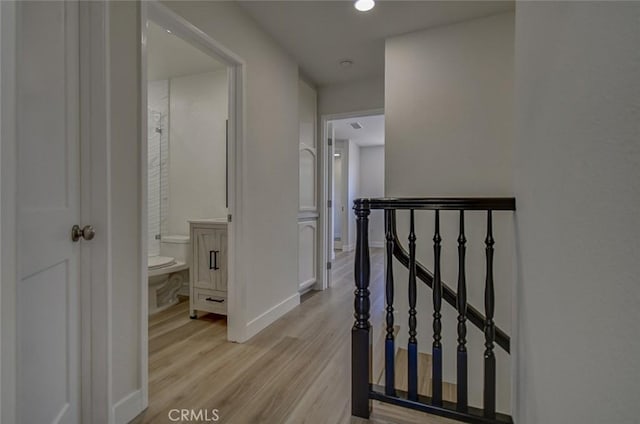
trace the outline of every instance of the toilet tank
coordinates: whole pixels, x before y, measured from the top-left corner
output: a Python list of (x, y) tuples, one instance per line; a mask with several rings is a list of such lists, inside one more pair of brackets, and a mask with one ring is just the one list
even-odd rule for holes
[(160, 255), (163, 256), (173, 257), (177, 261), (189, 263), (190, 255), (190, 240), (189, 236), (177, 235), (170, 235), (166, 236), (162, 236), (160, 244)]

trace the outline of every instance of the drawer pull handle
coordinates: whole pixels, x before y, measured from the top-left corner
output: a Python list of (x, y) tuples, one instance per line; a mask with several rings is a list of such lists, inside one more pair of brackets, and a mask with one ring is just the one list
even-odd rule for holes
[(222, 303), (226, 300), (224, 299), (216, 299), (209, 297), (205, 299), (207, 300), (205, 301), (210, 301), (220, 303)]
[(210, 252), (209, 259), (209, 269), (212, 270), (217, 270), (219, 269), (217, 261), (219, 251), (215, 250), (211, 250)]

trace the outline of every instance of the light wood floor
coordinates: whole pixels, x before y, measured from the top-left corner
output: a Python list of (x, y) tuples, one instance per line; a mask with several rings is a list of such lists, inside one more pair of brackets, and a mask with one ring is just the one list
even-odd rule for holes
[[(188, 302), (184, 302), (151, 317), (149, 323), (149, 409), (135, 421), (143, 423), (168, 423), (168, 410), (173, 409), (219, 409), (220, 423), (253, 424), (308, 423), (313, 424), (364, 423), (368, 421), (350, 417), (350, 330), (353, 323), (353, 253), (338, 253), (332, 269), (333, 285), (324, 292), (312, 292), (304, 296), (301, 305), (243, 345), (226, 342), (226, 318), (210, 314), (191, 321), (188, 316)], [(384, 302), (383, 275), (383, 249), (372, 249), (371, 263), (372, 321), (375, 330), (374, 347), (374, 376), (380, 376), (382, 371), (382, 326)], [(375, 402), (370, 423), (423, 424), (452, 424), (456, 422)], [(428, 375), (419, 385), (428, 391)], [(420, 361), (429, 361), (426, 354)]]

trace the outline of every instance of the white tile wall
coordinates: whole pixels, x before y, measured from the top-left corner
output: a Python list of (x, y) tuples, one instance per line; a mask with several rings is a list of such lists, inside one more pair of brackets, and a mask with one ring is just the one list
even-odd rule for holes
[(166, 222), (168, 199), (168, 130), (169, 80), (161, 80), (148, 82), (148, 188), (147, 192), (148, 198), (148, 254), (152, 256), (160, 254), (160, 245), (159, 236), (166, 232)]

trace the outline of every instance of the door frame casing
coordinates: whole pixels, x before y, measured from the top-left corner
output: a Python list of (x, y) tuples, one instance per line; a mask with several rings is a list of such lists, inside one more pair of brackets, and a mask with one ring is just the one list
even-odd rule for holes
[(81, 331), (81, 352), (82, 422), (113, 422), (112, 400), (112, 315), (111, 208), (110, 183), (111, 179), (110, 94), (109, 3), (105, 1), (79, 2), (80, 29), (80, 103), (81, 175), (80, 212), (81, 222), (93, 225), (97, 232), (96, 240), (81, 246), (81, 266), (80, 273), (82, 326)]
[[(325, 114), (321, 115), (321, 133), (319, 147), (320, 150), (318, 156), (322, 161), (319, 167), (320, 171), (319, 182), (321, 186), (319, 191), (320, 195), (319, 204), (323, 206), (319, 209), (320, 215), (319, 219), (320, 223), (320, 230), (322, 235), (319, 239), (321, 240), (321, 245), (318, 251), (318, 263), (321, 264), (319, 276), (322, 290), (328, 288), (329, 282), (329, 271), (326, 265), (330, 260), (331, 256), (329, 250), (332, 245), (332, 229), (328, 228), (328, 221), (327, 217), (329, 209), (327, 206), (328, 192), (331, 188), (330, 184), (327, 160), (329, 151), (327, 125), (329, 121), (352, 118), (356, 118), (374, 115), (384, 115), (384, 108), (373, 109), (333, 114)], [(345, 205), (346, 209), (350, 209), (350, 205)]]
[(232, 218), (228, 225), (228, 300), (227, 337), (229, 341), (242, 342), (246, 341), (246, 301), (243, 269), (240, 265), (244, 236), (242, 229), (243, 214), (242, 209), (243, 186), (242, 181), (244, 156), (245, 110), (246, 65), (243, 59), (188, 21), (157, 0), (141, 1), (141, 46), (140, 81), (141, 95), (140, 134), (141, 199), (141, 232), (140, 236), (142, 265), (140, 281), (141, 287), (140, 324), (141, 343), (139, 365), (140, 363), (143, 404), (144, 409), (148, 404), (148, 309), (147, 292), (148, 288), (147, 265), (147, 203), (146, 198), (147, 162), (147, 26), (150, 21), (160, 25), (182, 39), (227, 65), (229, 90), (228, 95), (229, 126), (228, 139), (228, 212)]

